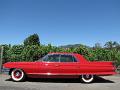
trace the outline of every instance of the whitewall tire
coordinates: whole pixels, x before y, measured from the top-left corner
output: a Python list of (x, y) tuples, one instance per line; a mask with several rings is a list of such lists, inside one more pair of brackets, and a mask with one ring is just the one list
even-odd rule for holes
[(94, 75), (81, 75), (81, 79), (83, 83), (89, 83), (93, 82), (94, 78)]
[(19, 69), (14, 69), (13, 71), (12, 69), (11, 76), (12, 80), (18, 82), (23, 81), (25, 78), (25, 72), (24, 74), (23, 70)]

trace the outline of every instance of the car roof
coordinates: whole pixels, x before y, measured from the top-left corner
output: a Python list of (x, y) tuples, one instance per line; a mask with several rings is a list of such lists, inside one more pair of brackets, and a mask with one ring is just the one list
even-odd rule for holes
[(62, 54), (67, 55), (73, 55), (78, 53), (73, 53), (61, 52), (51, 52), (47, 54), (61, 54), (64, 55)]
[(51, 52), (47, 54), (52, 55), (56, 54), (63, 55), (71, 55), (75, 56), (78, 62), (82, 61), (83, 62), (87, 62), (87, 60), (83, 57), (84, 56), (77, 53), (73, 53), (61, 52)]

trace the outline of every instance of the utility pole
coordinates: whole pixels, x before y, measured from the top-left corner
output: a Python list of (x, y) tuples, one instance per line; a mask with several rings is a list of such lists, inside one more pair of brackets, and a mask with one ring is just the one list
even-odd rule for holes
[(4, 48), (5, 47), (1, 46), (0, 59), (0, 73), (2, 73), (2, 68), (3, 58), (3, 54)]

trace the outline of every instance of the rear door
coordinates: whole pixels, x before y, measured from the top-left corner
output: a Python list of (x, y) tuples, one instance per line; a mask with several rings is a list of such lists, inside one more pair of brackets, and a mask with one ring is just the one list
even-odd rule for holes
[(79, 73), (79, 69), (80, 67), (79, 62), (77, 62), (76, 58), (74, 56), (70, 55), (61, 55), (60, 58), (59, 71), (60, 74), (65, 75), (78, 75)]

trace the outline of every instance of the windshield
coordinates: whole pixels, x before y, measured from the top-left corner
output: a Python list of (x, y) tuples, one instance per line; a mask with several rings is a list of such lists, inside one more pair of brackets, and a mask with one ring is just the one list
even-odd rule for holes
[(40, 62), (44, 61), (47, 57), (47, 55), (43, 57), (36, 61)]

